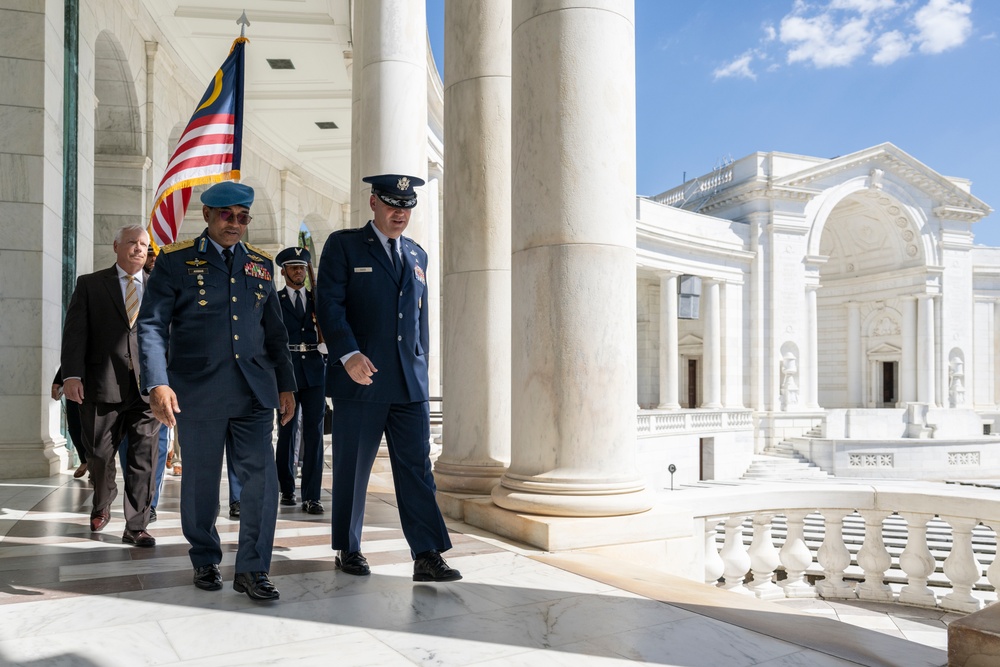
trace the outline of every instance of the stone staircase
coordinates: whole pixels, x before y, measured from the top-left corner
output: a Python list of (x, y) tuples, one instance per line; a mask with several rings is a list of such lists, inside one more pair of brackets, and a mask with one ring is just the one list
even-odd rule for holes
[[(744, 474), (742, 478), (759, 480), (774, 479), (827, 479), (830, 475), (804, 457), (797, 453), (789, 441), (782, 441), (774, 445), (767, 447), (762, 454), (754, 455), (751, 465)], [(821, 427), (817, 426), (803, 435), (803, 439), (822, 436)]]

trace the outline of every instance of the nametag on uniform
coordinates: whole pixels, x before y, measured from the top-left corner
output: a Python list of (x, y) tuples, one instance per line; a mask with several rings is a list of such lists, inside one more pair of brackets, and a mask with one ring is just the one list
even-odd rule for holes
[(373, 269), (371, 268), (373, 267), (355, 267), (354, 270), (355, 273), (371, 273)]
[(188, 268), (187, 271), (188, 275), (196, 275), (205, 274), (208, 272), (207, 269), (201, 268)]

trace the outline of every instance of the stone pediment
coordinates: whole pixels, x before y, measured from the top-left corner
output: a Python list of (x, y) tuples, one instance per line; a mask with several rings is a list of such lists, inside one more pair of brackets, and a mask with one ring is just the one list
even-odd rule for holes
[(935, 214), (945, 218), (975, 221), (989, 214), (992, 209), (985, 203), (952, 181), (931, 169), (891, 143), (884, 143), (877, 146), (826, 161), (803, 170), (775, 178), (772, 185), (776, 189), (791, 189), (797, 191), (804, 189), (822, 190), (842, 179), (844, 172), (865, 169), (869, 175), (869, 187), (876, 190), (881, 188), (881, 183), (888, 173), (912, 185), (937, 203)]
[(681, 346), (701, 346), (703, 342), (701, 337), (691, 334), (686, 334), (678, 340), (678, 345)]
[(887, 343), (880, 343), (880, 344), (868, 350), (868, 355), (877, 355), (881, 356), (886, 355), (900, 355), (902, 351), (900, 347)]

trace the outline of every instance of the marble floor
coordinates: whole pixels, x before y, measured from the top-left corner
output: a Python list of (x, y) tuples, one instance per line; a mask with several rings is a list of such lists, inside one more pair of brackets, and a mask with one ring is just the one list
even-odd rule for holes
[(463, 571), (463, 581), (449, 584), (416, 584), (388, 481), (376, 475), (370, 488), (363, 547), (374, 573), (359, 579), (334, 570), (327, 516), (308, 515), (296, 507), (280, 507), (271, 575), (282, 595), (278, 603), (255, 603), (230, 588), (239, 522), (224, 515), (217, 522), (226, 552), (221, 571), (227, 584), (222, 591), (206, 592), (194, 588), (178, 514), (179, 478), (169, 477), (158, 507), (159, 520), (149, 528), (158, 541), (154, 549), (138, 549), (120, 543), (124, 523), (119, 502), (108, 527), (99, 534), (88, 530), (90, 485), (67, 474), (45, 479), (0, 480), (0, 666), (251, 665), (619, 665), (633, 663), (690, 667), (885, 665), (945, 665), (946, 614), (905, 607), (801, 600), (767, 603), (679, 579), (630, 568), (584, 553), (548, 554), (506, 542), (462, 523), (448, 522), (455, 548), (447, 554), (449, 563)]

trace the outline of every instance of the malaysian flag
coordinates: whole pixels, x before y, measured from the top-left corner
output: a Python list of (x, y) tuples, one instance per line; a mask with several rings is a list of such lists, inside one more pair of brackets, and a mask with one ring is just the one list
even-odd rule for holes
[(242, 136), (244, 60), (244, 45), (248, 40), (241, 36), (234, 41), (229, 55), (215, 75), (181, 136), (168, 164), (155, 196), (149, 227), (152, 244), (157, 247), (173, 243), (177, 238), (194, 186), (239, 179)]

